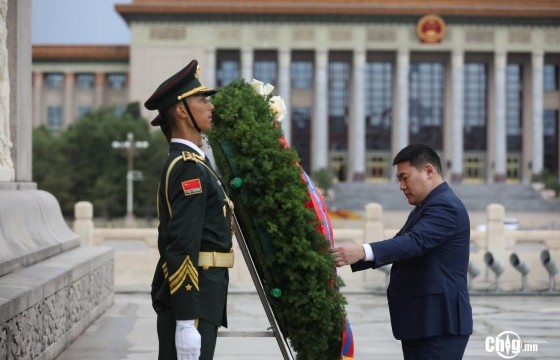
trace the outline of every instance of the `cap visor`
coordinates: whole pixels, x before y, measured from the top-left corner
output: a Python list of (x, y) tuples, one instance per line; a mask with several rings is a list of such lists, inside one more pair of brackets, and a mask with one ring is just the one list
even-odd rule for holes
[(218, 91), (219, 90), (209, 89), (204, 89), (189, 96), (197, 96), (195, 95), (204, 96), (211, 96), (217, 93)]
[(159, 114), (151, 121), (151, 125), (154, 126), (159, 126), (161, 123), (163, 119), (162, 115), (160, 114)]

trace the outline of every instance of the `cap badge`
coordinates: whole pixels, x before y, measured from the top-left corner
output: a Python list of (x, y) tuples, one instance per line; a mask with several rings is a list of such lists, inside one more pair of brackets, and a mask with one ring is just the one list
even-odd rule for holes
[(200, 67), (201, 66), (197, 65), (197, 68), (195, 73), (194, 76), (197, 79), (199, 79), (200, 75)]

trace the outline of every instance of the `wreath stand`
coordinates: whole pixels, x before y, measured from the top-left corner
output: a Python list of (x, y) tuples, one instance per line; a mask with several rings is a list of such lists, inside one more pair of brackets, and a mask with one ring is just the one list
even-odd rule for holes
[(294, 356), (286, 338), (282, 333), (273, 310), (267, 298), (261, 278), (256, 269), (252, 256), (238, 222), (236, 217), (234, 215), (234, 219), (236, 228), (236, 237), (245, 261), (258, 294), (268, 319), (271, 326), (270, 331), (223, 331), (218, 333), (218, 337), (275, 337), (279, 346), (281, 352), (283, 356), (284, 360), (295, 360)]

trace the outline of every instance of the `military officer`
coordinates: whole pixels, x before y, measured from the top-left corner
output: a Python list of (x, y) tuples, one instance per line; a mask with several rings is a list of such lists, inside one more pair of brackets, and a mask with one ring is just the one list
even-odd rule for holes
[(169, 141), (169, 152), (163, 164), (157, 197), (158, 219), (158, 248), (160, 257), (155, 270), (151, 293), (153, 306), (157, 314), (157, 328), (159, 343), (159, 360), (175, 359), (184, 360), (213, 359), (218, 327), (227, 326), (226, 305), (228, 286), (228, 268), (233, 267), (232, 234), (232, 223), (233, 205), (215, 172), (213, 171), (202, 150), (202, 134), (211, 128), (213, 105), (208, 98), (217, 92), (202, 85), (199, 80), (200, 72), (198, 62), (194, 59), (184, 68), (163, 82), (145, 103), (146, 109), (159, 111), (157, 117), (150, 123), (154, 126), (159, 126)]

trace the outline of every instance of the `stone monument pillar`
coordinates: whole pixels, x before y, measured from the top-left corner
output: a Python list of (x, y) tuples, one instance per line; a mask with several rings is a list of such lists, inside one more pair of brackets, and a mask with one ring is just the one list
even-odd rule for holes
[(53, 359), (113, 303), (114, 289), (114, 264), (112, 248), (80, 246), (80, 238), (69, 229), (62, 215), (58, 201), (52, 194), (38, 189), (32, 178), (32, 110), (31, 67), (31, 0), (0, 0), (0, 359), (12, 360), (19, 359)]
[(0, 182), (4, 182), (13, 181), (15, 177), (14, 167), (11, 155), (11, 150), (13, 146), (10, 134), (10, 88), (8, 67), (7, 32), (7, 26), (6, 22), (7, 18), (8, 0), (0, 0)]

